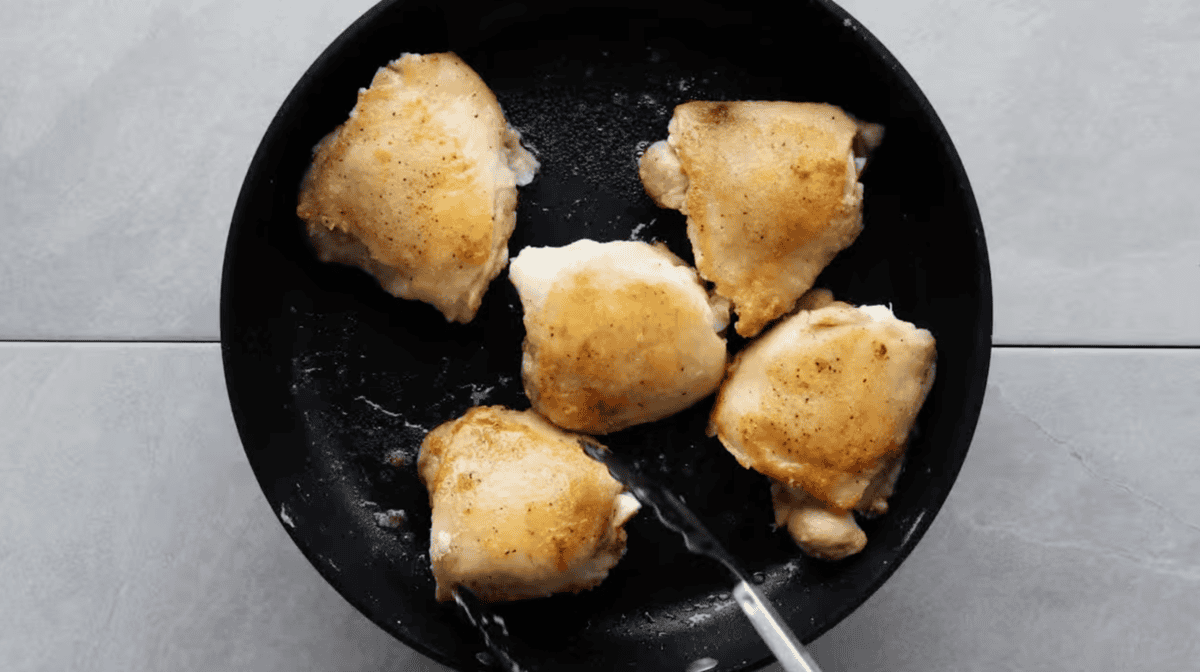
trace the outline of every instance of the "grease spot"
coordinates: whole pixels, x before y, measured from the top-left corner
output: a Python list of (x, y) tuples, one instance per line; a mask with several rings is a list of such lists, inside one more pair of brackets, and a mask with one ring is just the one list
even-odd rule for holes
[(700, 613), (689, 617), (687, 620), (690, 625), (697, 625), (711, 619), (713, 614), (705, 613)]
[(641, 236), (641, 232), (656, 222), (656, 218), (652, 218), (649, 223), (638, 223), (631, 232), (629, 240), (645, 241)]
[(400, 527), (405, 523), (407, 516), (405, 511), (400, 509), (391, 509), (384, 511), (373, 513), (377, 526), (394, 529)]
[(354, 399), (361, 400), (374, 409), (391, 417), (401, 417), (400, 413), (389, 411), (378, 404), (368, 399), (364, 395), (359, 395)]
[(481, 404), (491, 393), (494, 389), (493, 385), (485, 387), (481, 385), (469, 384), (467, 387), (471, 389), (470, 396), (472, 405), (477, 406)]

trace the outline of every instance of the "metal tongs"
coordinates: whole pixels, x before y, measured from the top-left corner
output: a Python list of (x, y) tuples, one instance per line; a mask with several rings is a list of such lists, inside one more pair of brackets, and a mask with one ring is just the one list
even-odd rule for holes
[(533, 668), (521, 666), (514, 656), (515, 644), (509, 634), (505, 621), (475, 593), (465, 586), (457, 586), (454, 592), (454, 598), (461, 612), (471, 624), (479, 631), (484, 642), (495, 659), (488, 662), (508, 672), (533, 672)]
[(738, 582), (731, 593), (755, 629), (786, 672), (820, 672), (820, 668), (807, 652), (761, 590), (753, 583), (737, 561), (730, 555), (694, 514), (674, 494), (637, 471), (606, 448), (585, 439), (580, 439), (580, 444), (589, 456), (606, 465), (611, 475), (626, 487), (643, 504), (653, 509), (662, 523), (683, 536), (686, 546), (690, 551), (708, 556), (720, 562), (730, 571)]

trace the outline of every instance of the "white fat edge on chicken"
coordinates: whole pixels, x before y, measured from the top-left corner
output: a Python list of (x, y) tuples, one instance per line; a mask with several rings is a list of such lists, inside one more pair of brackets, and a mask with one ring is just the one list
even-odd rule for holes
[(628, 492), (621, 492), (614, 501), (614, 511), (612, 519), (612, 523), (613, 527), (620, 527), (630, 520), (641, 508), (641, 503), (635, 496)]
[(522, 145), (520, 132), (509, 124), (506, 129), (505, 140), (509, 167), (515, 173), (516, 186), (526, 186), (531, 183), (540, 167), (540, 163), (533, 154)]
[(678, 156), (667, 140), (660, 140), (651, 144), (645, 151), (639, 161), (639, 169), (644, 185), (651, 196), (661, 207), (678, 210), (686, 215), (687, 210), (685, 197), (689, 186), (689, 182)]
[(615, 241), (603, 243), (588, 239), (583, 239), (562, 247), (525, 247), (510, 263), (510, 278), (517, 290), (526, 313), (538, 313), (555, 285), (574, 275), (596, 271), (613, 271), (627, 280), (639, 280), (657, 284), (667, 283), (676, 287), (704, 311), (714, 332), (720, 333), (729, 323), (729, 302), (709, 296), (693, 268), (677, 264), (670, 254), (650, 244), (639, 241)]

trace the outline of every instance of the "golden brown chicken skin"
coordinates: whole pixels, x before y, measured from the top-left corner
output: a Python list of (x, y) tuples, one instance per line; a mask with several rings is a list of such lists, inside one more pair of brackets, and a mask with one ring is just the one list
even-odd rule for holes
[(525, 248), (514, 260), (509, 274), (522, 299), (526, 332), (522, 368), (524, 388), (535, 409), (563, 428), (595, 434), (604, 434), (673, 415), (715, 391), (723, 376), (728, 356), (722, 333), (728, 320), (728, 305), (712, 300), (692, 269), (664, 247), (636, 241), (597, 242), (582, 240), (560, 248)]
[(464, 584), (486, 601), (520, 600), (589, 589), (599, 584), (625, 552), (626, 536), (623, 526), (640, 507), (603, 465), (584, 454), (576, 436), (558, 429), (534, 412), (493, 406), (471, 408), (464, 416), (433, 429), (424, 440), (418, 461), (419, 476), (428, 490), (432, 512), (430, 557), (439, 602), (453, 599), (454, 588)]
[(474, 71), (453, 53), (422, 55), (406, 54), (378, 71), (369, 88), (361, 90), (349, 119), (315, 147), (313, 162), (303, 182), (297, 209), (321, 260), (351, 264), (367, 270), (392, 295), (431, 303), (450, 321), (469, 322), (474, 316), (489, 284), (507, 264), (507, 241), (515, 227), (516, 185), (529, 183), (538, 163), (519, 143), (519, 134), (508, 125), (495, 96)]
[(738, 355), (720, 391), (710, 418), (710, 429), (743, 466), (761, 472), (777, 483), (773, 495), (779, 524), (787, 526), (805, 550), (820, 557), (843, 557), (848, 548), (857, 553), (866, 537), (858, 537), (851, 510), (870, 515), (884, 512), (899, 470), (910, 430), (932, 384), (936, 359), (935, 342), (930, 332), (895, 318), (885, 306), (856, 307), (831, 300), (827, 292), (817, 291), (801, 300), (802, 310), (772, 328)]
[(731, 300), (738, 317), (735, 328), (741, 336), (755, 336), (770, 322), (790, 311), (836, 254), (851, 244), (861, 231), (863, 186), (857, 181), (867, 153), (882, 139), (882, 126), (859, 123), (836, 106), (811, 103), (756, 101), (713, 102), (693, 101), (677, 106), (668, 127), (669, 137), (650, 146), (640, 159), (639, 170), (646, 191), (661, 207), (681, 210), (687, 217), (687, 229), (700, 275), (715, 284), (715, 292)]

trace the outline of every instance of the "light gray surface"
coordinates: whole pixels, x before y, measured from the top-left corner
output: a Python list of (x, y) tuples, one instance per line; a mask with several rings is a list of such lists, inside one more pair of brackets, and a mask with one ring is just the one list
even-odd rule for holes
[(0, 26), (0, 55), (9, 66), (0, 78), (0, 212), (4, 213), (5, 237), (0, 262), (0, 339), (217, 339), (218, 297), (224, 247), (234, 204), (251, 159), (266, 128), (293, 85), (329, 42), (373, 3), (361, 1), (242, 2), (233, 0), (110, 2), (61, 0), (7, 5)]
[[(278, 105), (318, 53), (371, 2), (197, 0), (193, 2), (106, 3), (60, 0), (13, 5), (0, 23), (0, 53), (11, 66), (0, 80), (0, 206), (7, 232), (0, 259), (0, 326), (0, 338), (216, 339), (218, 333), (217, 304), (223, 247), (234, 202), (252, 155)], [(844, 5), (895, 54), (930, 98), (956, 143), (977, 194), (993, 260), (997, 343), (1200, 344), (1200, 312), (1188, 309), (1200, 284), (1200, 227), (1194, 226), (1192, 182), (1200, 172), (1200, 128), (1190, 116), (1200, 105), (1200, 6), (1189, 0), (1035, 2), (1031, 0), (848, 0)]]
[[(290, 541), (256, 486), (232, 424), (216, 344), (0, 344), (0, 670), (444, 671), (369, 623), (323, 582)], [(0, 78), (0, 207), (5, 235), (0, 251), (0, 339), (215, 340), (221, 259), (230, 214), (246, 167), (277, 106), (318, 52), (371, 3), (61, 0), (8, 6), (0, 26), (0, 52), (9, 66)], [(860, 609), (810, 647), (826, 670), (1183, 670), (1200, 658), (1195, 634), (1200, 621), (1200, 350), (997, 348), (983, 414), (962, 477), (923, 542), (889, 582)], [(979, 199), (993, 264), (997, 344), (1200, 345), (1200, 232), (1193, 213), (1199, 131), (1189, 115), (1200, 103), (1200, 6), (1189, 0), (1036, 3), (1031, 0), (848, 0), (843, 4), (893, 51), (929, 96), (957, 144)]]
[(841, 4), (887, 46), (925, 92), (954, 140), (978, 199), (991, 259), (995, 289), (996, 344), (1200, 344), (1200, 312), (1178, 308), (1197, 305), (1194, 293), (1200, 286), (1200, 226), (1196, 225), (1194, 181), (1200, 174), (1200, 130), (1190, 112), (1200, 106), (1200, 5), (1192, 0), (1035, 1), (1029, 0), (847, 0)]
[(294, 672), (442, 669), (404, 647), (357, 612), (327, 585), (290, 541), (260, 491), (242, 451), (226, 397), (218, 345), (0, 344), (0, 374), (8, 384), (0, 390), (0, 443), (5, 449), (0, 496), (0, 605), (0, 669), (124, 672), (233, 670)]
[(1195, 633), (1200, 620), (1200, 514), (1195, 480), (1200, 471), (1200, 419), (1195, 412), (1200, 398), (1200, 351), (1083, 351), (1002, 349), (996, 350), (984, 410), (969, 457), (947, 503), (916, 550), (891, 580), (863, 607), (813, 645), (814, 655), (830, 670), (1072, 671), (1193, 669), (1200, 652)]

